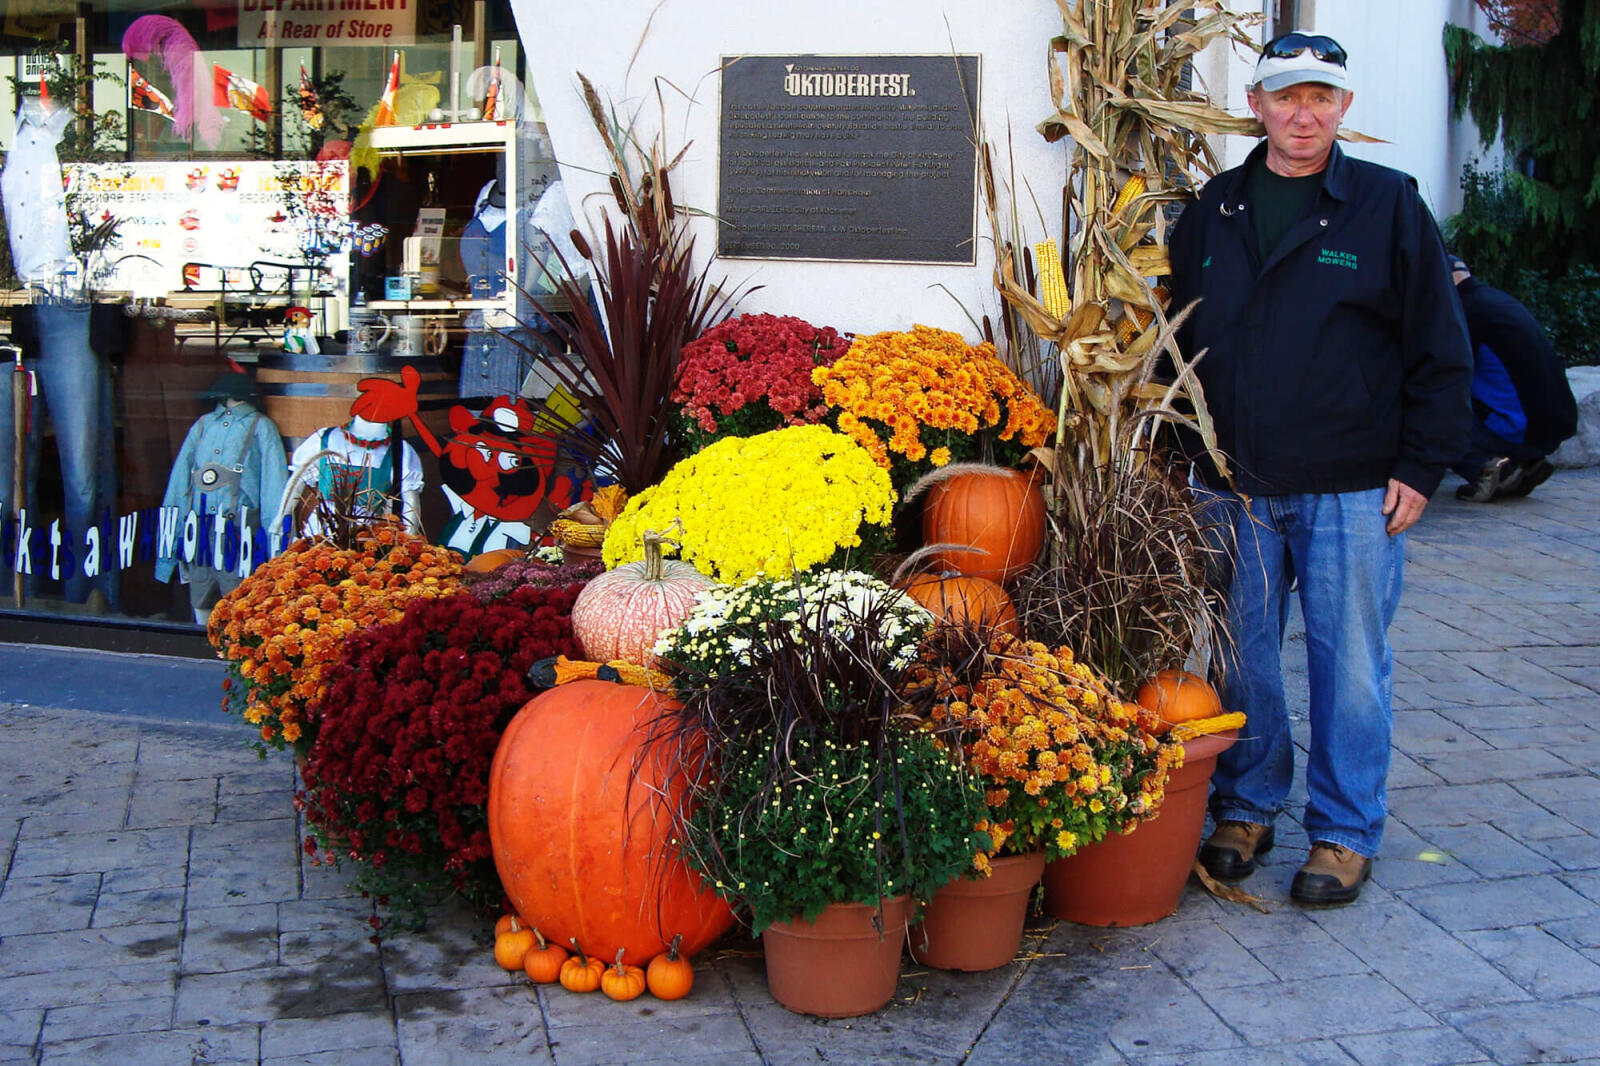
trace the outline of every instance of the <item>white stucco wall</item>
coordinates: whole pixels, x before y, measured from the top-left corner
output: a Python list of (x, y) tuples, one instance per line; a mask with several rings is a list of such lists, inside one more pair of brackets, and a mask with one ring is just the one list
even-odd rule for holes
[[(1465, 26), (1488, 39), (1493, 39), (1485, 18), (1472, 0), (1320, 0), (1302, 7), (1310, 12), (1308, 30), (1337, 38), (1350, 55), (1349, 73), (1356, 96), (1345, 121), (1348, 127), (1385, 140), (1385, 144), (1345, 144), (1350, 154), (1400, 169), (1414, 176), (1426, 201), (1441, 220), (1460, 208), (1459, 178), (1463, 163), (1473, 157), (1498, 159), (1498, 154), (1482, 147), (1470, 117), (1452, 121), (1441, 28), (1448, 22)], [(1255, 61), (1241, 52), (1229, 55), (1214, 47), (1204, 66), (1207, 84), (1219, 102), (1234, 114), (1249, 115), (1245, 94)], [(1228, 166), (1241, 162), (1255, 141), (1233, 136), (1222, 149)]]
[[(1060, 15), (1052, 0), (956, 0), (930, 5), (898, 0), (819, 0), (790, 4), (735, 3), (728, 0), (582, 0), (512, 0), (533, 83), (576, 213), (593, 221), (610, 198), (603, 178), (610, 168), (580, 95), (576, 74), (582, 71), (619, 110), (639, 113), (641, 129), (652, 133), (660, 124), (658, 85), (665, 103), (668, 150), (691, 144), (673, 187), (677, 201), (708, 212), (716, 208), (720, 56), (735, 54), (979, 54), (984, 57), (979, 110), (991, 139), (1003, 145), (1009, 128), (1018, 174), (1025, 174), (1050, 220), (1050, 232), (1059, 232), (1059, 206), (1068, 149), (1044, 143), (1032, 126), (1051, 111), (1045, 59), (1048, 40), (1061, 31)], [(978, 215), (978, 263), (970, 266), (728, 260), (719, 265), (728, 279), (765, 286), (741, 301), (740, 310), (785, 313), (860, 333), (905, 328), (920, 321), (977, 337), (962, 308), (976, 318), (996, 310), (987, 222)], [(702, 256), (716, 247), (712, 221), (694, 223)]]

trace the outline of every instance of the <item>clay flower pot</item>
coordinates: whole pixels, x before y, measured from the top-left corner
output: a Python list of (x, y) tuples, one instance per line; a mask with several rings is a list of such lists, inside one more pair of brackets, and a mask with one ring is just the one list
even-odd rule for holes
[(1131, 926), (1154, 922), (1176, 911), (1196, 855), (1204, 825), (1209, 782), (1219, 753), (1234, 743), (1238, 731), (1199, 737), (1185, 743), (1185, 764), (1170, 775), (1158, 816), (1125, 833), (1115, 834), (1048, 865), (1044, 873), (1045, 910), (1053, 916), (1081, 924), (1100, 926)]
[(795, 920), (769, 925), (762, 935), (769, 991), (778, 1003), (796, 1013), (833, 1018), (858, 1016), (874, 1012), (890, 1002), (899, 977), (901, 949), (911, 905), (906, 895), (880, 900), (883, 922), (881, 934), (873, 921), (879, 909), (855, 903), (830, 904), (814, 922)]
[(932, 968), (973, 972), (995, 969), (1013, 960), (1020, 945), (1029, 899), (1045, 867), (1045, 852), (1035, 851), (1024, 854), (992, 859), (990, 877), (978, 880), (958, 878), (941, 887), (926, 905), (922, 922), (910, 930), (910, 947), (913, 959)]

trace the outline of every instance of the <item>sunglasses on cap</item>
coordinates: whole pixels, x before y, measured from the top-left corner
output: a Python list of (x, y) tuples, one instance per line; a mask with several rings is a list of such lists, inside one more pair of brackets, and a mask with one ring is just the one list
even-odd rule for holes
[(1330, 37), (1322, 35), (1310, 35), (1298, 32), (1291, 32), (1275, 39), (1267, 44), (1263, 53), (1264, 58), (1291, 59), (1309, 50), (1316, 59), (1342, 67), (1346, 66), (1348, 56), (1343, 47)]

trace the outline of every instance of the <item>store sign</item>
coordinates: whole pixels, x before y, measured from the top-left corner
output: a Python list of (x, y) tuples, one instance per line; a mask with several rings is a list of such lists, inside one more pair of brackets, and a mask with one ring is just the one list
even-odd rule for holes
[(722, 57), (717, 252), (724, 257), (970, 263), (975, 260), (976, 116), (979, 76), (978, 56), (798, 56)]
[[(73, 164), (63, 166), (68, 210), (96, 223), (114, 222), (112, 242), (93, 266), (95, 288), (155, 296), (185, 287), (186, 265), (203, 264), (203, 268), (186, 272), (204, 288), (215, 289), (224, 278), (228, 288), (270, 294), (284, 290), (290, 273), (286, 266), (326, 265), (322, 282), (329, 291), (342, 291), (351, 236), (349, 214), (349, 167), (346, 161), (230, 161)], [(307, 274), (299, 270), (295, 288), (303, 293)]]
[(240, 47), (328, 45), (393, 45), (414, 43), (416, 23), (415, 0), (239, 0), (238, 43)]

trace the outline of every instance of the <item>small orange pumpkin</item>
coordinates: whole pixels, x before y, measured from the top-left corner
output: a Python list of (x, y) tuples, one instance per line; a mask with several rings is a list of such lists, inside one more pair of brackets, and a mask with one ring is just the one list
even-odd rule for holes
[(1136, 703), (1154, 712), (1160, 720), (1160, 727), (1154, 731), (1158, 735), (1166, 733), (1172, 725), (1215, 716), (1222, 713), (1219, 696), (1204, 678), (1179, 669), (1165, 669), (1142, 684), (1136, 696)]
[(942, 622), (956, 624), (971, 623), (998, 629), (1020, 638), (1021, 632), (1014, 605), (1002, 586), (990, 579), (959, 574), (941, 574), (923, 573), (902, 581), (899, 587)]
[(491, 571), (507, 564), (527, 557), (526, 550), (518, 548), (507, 548), (482, 553), (472, 558), (465, 564), (464, 569), (471, 572), (484, 572)]
[(646, 970), (646, 980), (649, 991), (657, 998), (663, 1000), (677, 1000), (685, 997), (693, 987), (694, 973), (691, 962), (678, 954), (682, 938), (681, 934), (675, 934), (666, 952), (652, 959)]
[(519, 970), (523, 968), (525, 955), (534, 946), (534, 936), (532, 931), (522, 926), (519, 920), (513, 915), (506, 930), (495, 938), (494, 955), (497, 964), (509, 971)]
[(974, 548), (940, 555), (941, 566), (969, 575), (989, 578), (1004, 583), (1018, 576), (1036, 560), (1044, 544), (1046, 528), (1046, 506), (1038, 486), (1039, 476), (1001, 467), (956, 474), (930, 488), (923, 513), (923, 535), (926, 544), (946, 543)]
[(496, 923), (494, 931), (496, 938), (511, 929), (511, 924), (514, 919), (520, 923), (525, 925), (520, 916), (513, 913), (508, 913), (499, 917)]
[(526, 952), (523, 962), (523, 970), (533, 982), (543, 984), (553, 983), (559, 980), (562, 967), (568, 958), (568, 952), (559, 945), (547, 943), (538, 927), (532, 930), (536, 945)]
[(558, 977), (560, 984), (569, 991), (587, 993), (597, 990), (601, 985), (601, 979), (606, 969), (604, 963), (597, 958), (584, 955), (578, 945), (575, 937), (570, 940), (574, 954), (562, 963)]
[(607, 968), (601, 976), (601, 990), (609, 998), (616, 1001), (628, 1001), (636, 998), (645, 991), (647, 983), (645, 971), (640, 966), (623, 963), (624, 949), (618, 949), (614, 965)]

